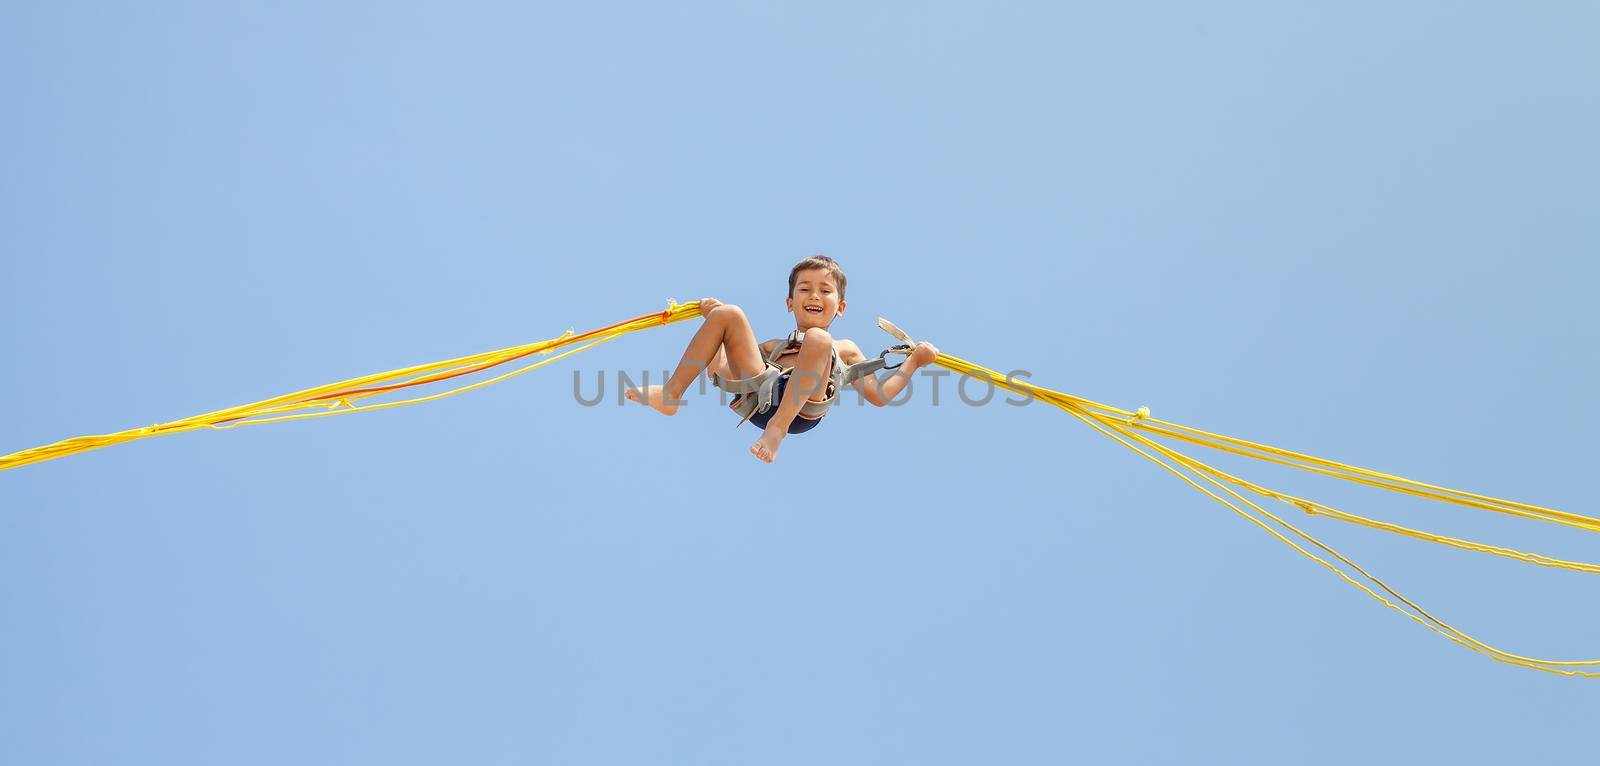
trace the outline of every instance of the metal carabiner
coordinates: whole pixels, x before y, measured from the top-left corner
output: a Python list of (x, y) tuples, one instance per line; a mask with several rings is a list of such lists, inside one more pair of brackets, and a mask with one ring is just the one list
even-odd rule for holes
[(883, 350), (879, 355), (879, 359), (884, 361), (883, 370), (892, 370), (897, 369), (905, 363), (905, 358), (899, 363), (892, 366), (887, 364), (887, 356), (892, 353), (901, 354), (908, 358), (913, 349), (910, 345), (900, 344)]

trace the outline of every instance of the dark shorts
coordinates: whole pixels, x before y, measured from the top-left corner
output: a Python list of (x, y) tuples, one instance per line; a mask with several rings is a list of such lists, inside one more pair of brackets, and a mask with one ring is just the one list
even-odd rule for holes
[[(782, 400), (784, 390), (791, 374), (786, 372), (780, 376), (775, 386), (771, 404), (765, 413), (757, 411), (749, 418), (749, 422), (764, 430)], [(797, 434), (806, 432), (814, 428), (821, 422), (821, 418), (815, 419), (809, 419), (797, 414), (788, 427), (786, 434)]]

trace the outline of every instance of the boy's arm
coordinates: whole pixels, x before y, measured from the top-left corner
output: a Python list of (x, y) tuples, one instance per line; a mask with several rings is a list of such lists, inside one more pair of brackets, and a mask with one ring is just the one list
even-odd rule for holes
[[(893, 374), (883, 379), (871, 375), (859, 377), (853, 384), (856, 389), (868, 402), (878, 407), (884, 406), (902, 391), (909, 384), (911, 375), (919, 368), (936, 356), (937, 350), (928, 343), (919, 343), (917, 348)], [(847, 365), (858, 363), (867, 359), (855, 343), (849, 340), (840, 340), (840, 360)]]

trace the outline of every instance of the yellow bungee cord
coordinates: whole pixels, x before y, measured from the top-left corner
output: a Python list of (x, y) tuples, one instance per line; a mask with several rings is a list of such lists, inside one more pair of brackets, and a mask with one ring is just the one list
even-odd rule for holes
[[(1600, 671), (1577, 669), (1600, 667), (1600, 660), (1548, 660), (1517, 655), (1483, 643), (1431, 614), (1341, 553), (1242, 495), (1236, 488), (1295, 507), (1305, 513), (1468, 551), (1481, 552), (1542, 566), (1600, 574), (1600, 564), (1570, 561), (1426, 532), (1341, 511), (1323, 504), (1272, 490), (1210, 466), (1151, 437), (1198, 446), (1416, 497), (1591, 531), (1600, 531), (1600, 519), (1443, 487), (1155, 419), (1144, 406), (1132, 412), (1004, 376), (986, 367), (941, 352), (932, 363), (1056, 407), (1169, 472), (1389, 608), (1457, 644), (1499, 662), (1571, 677), (1600, 678)], [(78, 437), (0, 457), (0, 471), (151, 436), (203, 429), (217, 429), (376, 410), (440, 399), (514, 377), (633, 332), (699, 317), (699, 304), (669, 302), (669, 308), (580, 334), (568, 331), (555, 339), (362, 377), (166, 423), (109, 434)], [(427, 396), (366, 404), (356, 403), (406, 388), (430, 384), (477, 373), (533, 355), (547, 356), (538, 362), (464, 386)], [(908, 335), (882, 318), (879, 326), (905, 343), (902, 352), (914, 345)]]
[[(345, 414), (395, 407), (443, 398), (514, 377), (633, 332), (699, 317), (698, 302), (681, 305), (669, 300), (669, 308), (580, 334), (569, 330), (558, 338), (357, 378), (166, 423), (109, 434), (77, 437), (0, 457), (0, 471), (151, 436), (203, 429), (227, 429), (239, 426)], [(563, 353), (499, 376), (436, 394), (410, 399), (357, 406), (356, 402), (401, 389), (428, 384), (473, 374), (536, 354), (545, 355), (569, 346), (577, 346)], [(288, 415), (281, 414), (304, 410), (315, 411)]]

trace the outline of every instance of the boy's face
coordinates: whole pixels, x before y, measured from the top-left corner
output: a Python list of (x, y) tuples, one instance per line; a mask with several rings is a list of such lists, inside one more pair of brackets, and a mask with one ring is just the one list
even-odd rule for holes
[(808, 269), (798, 273), (793, 291), (786, 301), (787, 309), (795, 314), (798, 329), (802, 330), (814, 327), (827, 328), (835, 318), (844, 312), (846, 302), (840, 297), (837, 284), (827, 269)]

